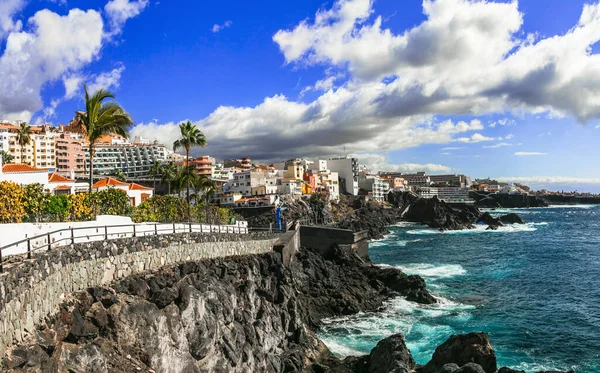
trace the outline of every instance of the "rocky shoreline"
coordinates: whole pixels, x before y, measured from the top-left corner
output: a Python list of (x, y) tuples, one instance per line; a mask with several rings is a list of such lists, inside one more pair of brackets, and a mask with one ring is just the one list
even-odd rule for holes
[[(315, 335), (324, 318), (378, 311), (388, 298), (402, 296), (417, 303), (430, 304), (436, 301), (426, 289), (424, 280), (418, 276), (409, 276), (394, 268), (381, 268), (339, 249), (327, 259), (308, 249), (301, 249), (290, 267), (283, 267), (279, 253), (206, 260), (165, 267), (158, 271), (130, 277), (104, 288), (99, 287), (75, 294), (61, 305), (60, 312), (40, 326), (35, 336), (24, 345), (12, 347), (3, 362), (3, 372), (155, 372), (159, 373), (192, 372), (342, 372), (493, 373), (497, 371), (496, 358), (488, 337), (484, 332), (451, 337), (435, 351), (430, 362), (422, 366), (416, 365), (400, 334), (381, 340), (368, 356), (337, 359)], [(518, 373), (507, 368), (501, 368), (499, 373)]]
[[(366, 356), (337, 359), (315, 335), (324, 319), (363, 312), (377, 312), (389, 298), (401, 296), (416, 303), (431, 304), (436, 302), (420, 276), (409, 276), (394, 268), (382, 268), (337, 248), (326, 258), (308, 248), (301, 248), (289, 267), (284, 267), (280, 253), (213, 259), (165, 267), (158, 271), (130, 277), (104, 288), (92, 288), (74, 295), (62, 303), (59, 313), (45, 322), (26, 344), (12, 347), (3, 361), (3, 372), (165, 372), (340, 372), (495, 373), (520, 373), (506, 368), (497, 369), (493, 348), (486, 333), (452, 336), (436, 350), (430, 362), (422, 366), (416, 365), (401, 335), (395, 335), (383, 340)], [(494, 229), (506, 223), (522, 223), (514, 213), (497, 219), (471, 206), (451, 206), (436, 199), (424, 200), (409, 194), (392, 194), (388, 206), (358, 198), (334, 206), (297, 200), (286, 212), (289, 220), (312, 214), (336, 226), (357, 231), (368, 230), (370, 237), (377, 238), (388, 232), (386, 227), (403, 219), (422, 223), (440, 229), (466, 229), (480, 222)]]

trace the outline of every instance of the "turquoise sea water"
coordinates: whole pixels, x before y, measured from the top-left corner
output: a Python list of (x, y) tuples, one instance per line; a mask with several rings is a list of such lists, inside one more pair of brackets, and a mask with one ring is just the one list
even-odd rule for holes
[(370, 256), (374, 262), (399, 268), (406, 272), (424, 277), (430, 290), (441, 301), (435, 306), (422, 306), (399, 298), (390, 300), (382, 312), (329, 320), (319, 335), (330, 349), (341, 356), (365, 354), (381, 339), (398, 332), (405, 334), (408, 345), (417, 363), (424, 364), (429, 360), (435, 348), (453, 334), (480, 331), (488, 332), (496, 351), (499, 367), (506, 366), (531, 372), (553, 369), (573, 369), (582, 373), (600, 372), (600, 206), (573, 206), (532, 209), (499, 209), (491, 212), (494, 216), (516, 211), (528, 224), (503, 227), (496, 231), (485, 231), (485, 226), (472, 230), (441, 233), (423, 226), (403, 223), (390, 227), (392, 234), (370, 244)]

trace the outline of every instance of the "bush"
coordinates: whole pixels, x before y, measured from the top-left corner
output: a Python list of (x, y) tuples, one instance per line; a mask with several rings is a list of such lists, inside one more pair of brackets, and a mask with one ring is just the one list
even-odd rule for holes
[(71, 206), (67, 195), (54, 195), (49, 197), (49, 199), (46, 210), (46, 213), (54, 217), (58, 221), (62, 222), (67, 221), (70, 213)]
[(70, 221), (86, 221), (92, 219), (92, 208), (89, 203), (90, 200), (87, 196), (87, 194), (79, 194), (69, 195), (70, 211)]
[[(156, 195), (142, 203), (134, 210), (133, 219), (136, 222), (152, 221), (159, 222), (188, 222), (188, 206), (185, 199), (171, 196), (156, 196)], [(192, 208), (192, 220), (196, 221), (197, 217)]]
[(125, 191), (113, 188), (109, 188), (101, 191), (88, 194), (86, 203), (91, 209), (92, 216), (103, 215), (116, 215), (127, 216), (132, 212), (129, 199)]
[(24, 201), (25, 193), (23, 188), (14, 182), (6, 181), (2, 181), (0, 184), (0, 223), (20, 223), (26, 214), (24, 207)]
[(38, 222), (43, 214), (47, 213), (47, 209), (50, 198), (50, 193), (44, 189), (43, 185), (38, 183), (26, 185), (21, 187), (24, 192), (24, 199), (23, 204), (28, 220)]

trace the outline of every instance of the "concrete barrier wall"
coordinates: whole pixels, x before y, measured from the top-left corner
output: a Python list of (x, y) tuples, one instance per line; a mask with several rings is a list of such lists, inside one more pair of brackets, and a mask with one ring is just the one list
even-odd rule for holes
[(133, 274), (156, 269), (169, 264), (219, 257), (268, 253), (277, 239), (275, 235), (261, 234), (192, 234), (139, 237), (77, 244), (40, 254), (13, 267), (7, 266), (5, 273), (0, 275), (0, 355), (4, 355), (7, 347), (13, 344), (22, 342), (30, 334), (34, 333), (36, 326), (45, 318), (58, 310), (58, 306), (68, 294), (99, 285), (105, 285)]
[(355, 233), (351, 230), (311, 226), (300, 226), (300, 245), (315, 250), (325, 257), (329, 257), (332, 252), (332, 248), (336, 245), (343, 249), (356, 254), (363, 258), (368, 257), (368, 232), (359, 232)]

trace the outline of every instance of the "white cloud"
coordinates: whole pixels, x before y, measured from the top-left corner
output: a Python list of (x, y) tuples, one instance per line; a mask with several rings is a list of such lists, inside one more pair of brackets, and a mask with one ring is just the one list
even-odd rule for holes
[(512, 139), (514, 136), (513, 134), (507, 134), (509, 135), (505, 136), (505, 139), (508, 140)]
[(592, 53), (591, 46), (600, 40), (600, 4), (585, 4), (578, 24), (564, 34), (537, 40), (530, 35), (520, 38), (523, 15), (519, 10), (517, 1), (506, 3), (469, 0), (423, 0), (423, 10), (428, 19), (413, 28), (397, 34), (382, 27), (381, 16), (370, 21), (373, 12), (371, 0), (338, 0), (332, 9), (318, 11), (313, 21), (304, 20), (291, 30), (279, 30), (273, 38), (284, 55), (286, 62), (306, 65), (323, 64), (348, 68), (354, 78), (361, 81), (377, 81), (386, 76), (397, 76), (393, 101), (398, 105), (412, 103), (412, 110), (422, 114), (475, 114), (503, 112), (507, 110), (522, 113), (547, 113), (556, 117), (572, 115), (583, 122), (600, 117), (600, 107), (596, 99), (600, 94), (600, 56)]
[(451, 168), (444, 165), (427, 163), (429, 164), (405, 163), (399, 164), (389, 163), (387, 154), (383, 153), (361, 153), (352, 155), (359, 159), (359, 163), (366, 165), (371, 172), (385, 171), (392, 172), (416, 172), (423, 171), (429, 173), (442, 173), (451, 172)]
[(483, 148), (487, 148), (490, 149), (503, 147), (512, 146), (512, 144), (503, 142), (487, 146), (483, 146)]
[(493, 128), (497, 126), (495, 125), (506, 126), (512, 126), (516, 125), (516, 121), (513, 119), (508, 118), (504, 118), (493, 122), (489, 124), (489, 127)]
[[(96, 86), (117, 87), (120, 75), (124, 68), (121, 64), (112, 71), (94, 75), (84, 72), (88, 66), (99, 59), (103, 45), (116, 32), (120, 30), (126, 20), (138, 14), (147, 5), (148, 0), (135, 1), (111, 0), (105, 5), (105, 13), (111, 26), (118, 26), (118, 29), (105, 30), (105, 23), (100, 13), (95, 10), (72, 9), (65, 15), (59, 15), (47, 9), (40, 10), (27, 20), (24, 29), (12, 19), (24, 5), (26, 1), (5, 0), (0, 3), (0, 36), (7, 31), (5, 48), (0, 58), (0, 118), (8, 120), (18, 120), (31, 121), (34, 114), (39, 112), (36, 122), (54, 116), (58, 105), (80, 94), (82, 83), (87, 81)], [(45, 106), (40, 93), (49, 83), (62, 82), (65, 89), (65, 96), (51, 98)], [(61, 0), (56, 0), (61, 4), (66, 3)]]
[(464, 148), (462, 147), (445, 147), (440, 150), (459, 150)]
[(139, 15), (146, 7), (149, 3), (149, 0), (111, 0), (105, 5), (104, 10), (109, 20), (110, 26), (110, 31), (107, 32), (107, 36), (112, 36), (120, 34), (126, 21)]
[(22, 22), (13, 20), (13, 17), (25, 7), (26, 1), (24, 0), (0, 0), (0, 40), (2, 40), (9, 32), (14, 31), (20, 31), (22, 27)]
[(41, 109), (43, 105), (40, 93), (45, 84), (73, 74), (96, 59), (100, 53), (103, 35), (103, 22), (99, 13), (93, 10), (85, 11), (73, 9), (66, 16), (61, 16), (48, 10), (39, 11), (28, 21), (31, 31), (11, 32), (7, 38), (4, 52), (0, 58), (0, 115), (3, 119), (14, 120), (18, 119), (29, 121), (33, 113)]
[(487, 137), (479, 133), (475, 133), (470, 137), (465, 137), (457, 138), (456, 141), (466, 143), (475, 143), (487, 141), (492, 141), (496, 139), (489, 137)]
[(117, 67), (110, 71), (104, 72), (91, 77), (88, 84), (88, 89), (90, 92), (94, 92), (102, 88), (108, 90), (112, 90), (119, 87), (121, 75), (125, 69), (124, 64), (119, 64)]
[(217, 33), (221, 31), (226, 28), (228, 28), (232, 25), (232, 21), (228, 20), (221, 25), (219, 24), (214, 24), (211, 30), (213, 33)]
[(514, 156), (539, 156), (546, 155), (549, 153), (539, 152), (516, 152), (515, 151)]

